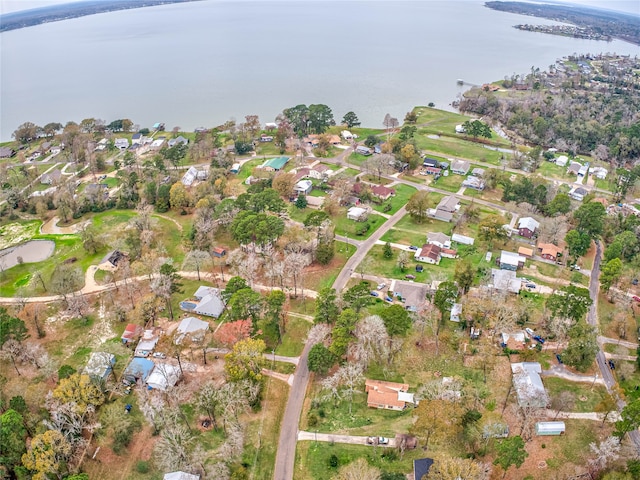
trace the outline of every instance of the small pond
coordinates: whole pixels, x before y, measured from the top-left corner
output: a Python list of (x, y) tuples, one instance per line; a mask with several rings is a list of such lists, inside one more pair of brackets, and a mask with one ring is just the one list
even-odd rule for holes
[(33, 263), (40, 262), (47, 259), (54, 253), (55, 247), (55, 242), (50, 240), (31, 240), (19, 245), (0, 250), (0, 265), (3, 270), (6, 270), (21, 263)]

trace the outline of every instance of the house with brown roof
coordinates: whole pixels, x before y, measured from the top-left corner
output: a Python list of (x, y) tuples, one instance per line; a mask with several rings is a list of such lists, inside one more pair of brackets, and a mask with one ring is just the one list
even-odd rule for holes
[(519, 247), (517, 254), (518, 252), (518, 254), (523, 256), (529, 258), (533, 257), (534, 251), (532, 248), (524, 247)]
[(382, 201), (385, 201), (395, 195), (395, 190), (381, 185), (376, 185), (371, 188), (372, 195)]
[(555, 261), (562, 253), (564, 249), (555, 245), (551, 243), (539, 243), (537, 247), (539, 255), (543, 258), (548, 260)]
[(310, 169), (306, 167), (297, 168), (294, 179), (295, 178), (296, 182), (301, 180), (310, 176)]
[(365, 383), (365, 390), (368, 394), (367, 401), (367, 406), (372, 408), (398, 410), (399, 411), (404, 410), (408, 404), (416, 405), (413, 394), (407, 392), (409, 388), (409, 384), (403, 384), (385, 381), (367, 379)]
[(441, 259), (441, 253), (442, 249), (438, 246), (434, 244), (425, 244), (421, 249), (417, 250), (414, 255), (415, 261), (421, 262), (438, 265)]

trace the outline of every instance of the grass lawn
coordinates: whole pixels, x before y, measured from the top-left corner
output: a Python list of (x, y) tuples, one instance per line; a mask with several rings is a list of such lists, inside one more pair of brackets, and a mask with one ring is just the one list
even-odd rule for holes
[[(640, 383), (640, 372), (637, 367), (633, 362), (616, 360), (616, 368), (615, 375), (620, 385), (623, 390), (628, 401), (640, 398), (640, 390), (636, 390), (636, 388)], [(634, 373), (621, 374), (621, 366), (624, 364), (630, 364), (628, 371)], [(635, 355), (635, 352), (630, 352), (630, 354)]]
[(429, 232), (441, 232), (450, 235), (455, 224), (429, 218), (420, 223), (416, 223), (412, 218), (410, 214), (405, 214), (393, 227), (398, 230), (402, 230), (414, 233), (420, 233), (425, 235)]
[(313, 316), (315, 313), (315, 299), (306, 297), (305, 298), (299, 297), (289, 299), (289, 311)]
[(309, 193), (309, 196), (320, 197), (324, 197), (326, 196), (326, 192), (322, 190), (315, 188)]
[(273, 478), (275, 459), (278, 443), (281, 424), (289, 392), (289, 386), (283, 381), (271, 378), (267, 378), (264, 389), (262, 407), (257, 413), (250, 415), (251, 419), (247, 431), (245, 442), (245, 450), (243, 456), (243, 463), (247, 466), (247, 470), (251, 472), (250, 477), (257, 480), (269, 480)]
[(503, 153), (485, 148), (481, 144), (464, 140), (460, 138), (447, 137), (443, 136), (438, 139), (432, 139), (419, 134), (416, 138), (416, 143), (418, 148), (424, 150), (434, 151), (446, 156), (457, 156), (471, 160), (480, 161), (500, 166)]
[(552, 457), (547, 459), (547, 464), (550, 469), (555, 469), (560, 467), (569, 462), (583, 465), (590, 452), (589, 444), (598, 441), (598, 437), (602, 434), (598, 425), (594, 422), (589, 422), (569, 419), (565, 419), (566, 433), (561, 436), (555, 436), (543, 437), (546, 445), (546, 449)]
[(310, 328), (312, 327), (312, 323), (304, 319), (296, 317), (287, 317), (286, 332), (280, 345), (276, 349), (276, 354), (286, 356), (298, 356), (301, 354), (304, 347), (304, 341)]
[(257, 146), (255, 151), (257, 156), (266, 155), (281, 155), (280, 147), (276, 146), (274, 142), (259, 142), (258, 146)]
[(381, 238), (381, 240), (387, 242), (408, 245), (416, 245), (416, 246), (424, 244), (426, 239), (425, 235), (417, 233), (412, 233), (405, 230), (389, 229)]
[(246, 162), (242, 166), (237, 176), (238, 179), (245, 180), (251, 175), (254, 168), (264, 163), (265, 159), (263, 158), (256, 158)]
[(358, 170), (350, 168), (347, 168), (341, 172), (340, 175), (343, 175), (350, 178), (353, 178), (360, 174), (361, 172)]
[(331, 286), (348, 259), (355, 253), (356, 249), (354, 245), (336, 241), (335, 244), (335, 256), (329, 265), (323, 266), (315, 264), (309, 267), (305, 271), (306, 275), (304, 287), (311, 290), (318, 291), (324, 287)]
[[(335, 232), (337, 235), (341, 235), (358, 240), (363, 240), (367, 238), (381, 226), (386, 220), (386, 218), (376, 214), (372, 213), (368, 216), (368, 220), (365, 222), (358, 222), (347, 218), (346, 214), (347, 210), (345, 209), (340, 209), (338, 215), (331, 218), (335, 225)], [(366, 223), (368, 223), (370, 227), (363, 235), (357, 235), (356, 230)]]
[(352, 152), (346, 159), (347, 166), (349, 164), (354, 164), (359, 166), (367, 160), (371, 156), (367, 156)]
[(363, 181), (378, 185), (387, 185), (393, 182), (393, 180), (384, 178), (380, 178), (375, 174), (363, 174), (362, 173), (361, 178)]
[(584, 383), (572, 382), (561, 378), (549, 377), (544, 377), (543, 382), (548, 392), (551, 399), (559, 395), (563, 392), (571, 392), (574, 397), (574, 405), (567, 411), (582, 412), (593, 412), (597, 404), (599, 403), (608, 395), (605, 388), (599, 385), (593, 385), (592, 389), (590, 384)]
[(112, 188), (118, 186), (120, 183), (120, 179), (116, 177), (108, 177), (102, 181), (100, 182), (106, 184), (107, 184), (109, 188)]
[[(464, 176), (453, 174), (449, 174), (451, 175), (441, 177), (437, 180), (433, 180), (430, 184), (432, 187), (445, 190), (456, 193), (460, 189), (461, 185), (465, 178)], [(428, 177), (433, 178), (434, 177)]]
[[(413, 460), (424, 456), (424, 452), (420, 449), (408, 451), (401, 457), (391, 449), (377, 448), (371, 446), (339, 444), (338, 443), (305, 441), (297, 443), (296, 457), (295, 478), (299, 480), (323, 480), (334, 477), (340, 467), (360, 458), (365, 458), (372, 465), (386, 472), (408, 473), (412, 471)], [(329, 460), (334, 454), (338, 460), (338, 468), (330, 467)]]
[[(376, 211), (385, 213), (391, 215), (395, 214), (399, 209), (406, 205), (409, 199), (417, 190), (413, 187), (404, 184), (400, 184), (393, 187), (396, 193), (396, 194), (387, 201), (380, 205), (374, 205), (373, 207)], [(385, 210), (385, 204), (391, 204), (391, 210)]]

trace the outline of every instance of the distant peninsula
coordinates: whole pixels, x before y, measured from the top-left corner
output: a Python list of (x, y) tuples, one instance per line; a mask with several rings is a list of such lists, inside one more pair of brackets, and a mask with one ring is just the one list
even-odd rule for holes
[(574, 25), (571, 29), (563, 28), (549, 28), (548, 26), (516, 25), (515, 28), (546, 33), (598, 40), (608, 40), (614, 38), (640, 45), (640, 17), (625, 13), (608, 10), (577, 5), (568, 5), (541, 3), (532, 3), (512, 1), (490, 1), (485, 3), (486, 7), (496, 10), (548, 19)]
[(33, 26), (45, 23), (60, 21), (90, 15), (129, 9), (148, 7), (169, 4), (191, 2), (200, 0), (89, 0), (85, 1), (57, 5), (26, 10), (0, 15), (0, 32), (8, 31)]

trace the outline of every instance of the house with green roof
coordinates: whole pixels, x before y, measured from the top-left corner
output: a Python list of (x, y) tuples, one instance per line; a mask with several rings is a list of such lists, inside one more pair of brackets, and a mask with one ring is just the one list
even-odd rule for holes
[(265, 161), (260, 167), (269, 171), (280, 171), (286, 164), (291, 158), (283, 156), (281, 157), (273, 158)]

